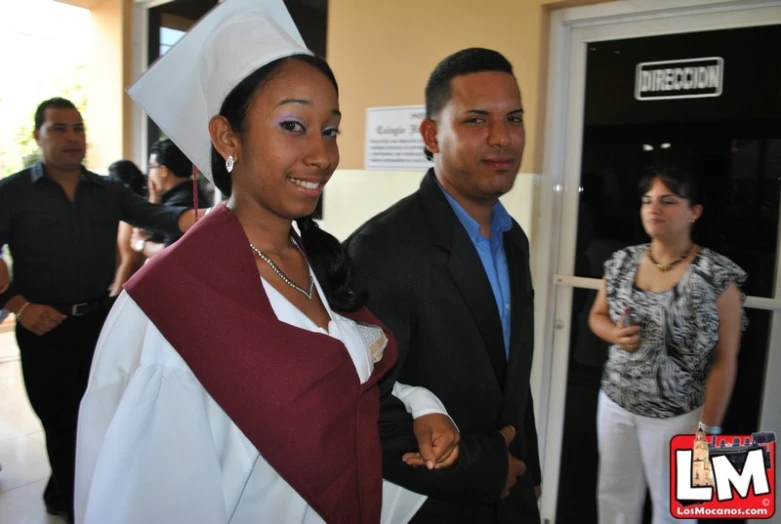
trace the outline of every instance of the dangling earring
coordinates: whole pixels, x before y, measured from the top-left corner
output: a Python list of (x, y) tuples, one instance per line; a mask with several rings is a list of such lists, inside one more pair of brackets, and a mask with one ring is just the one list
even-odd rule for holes
[(693, 218), (691, 220), (690, 218), (690, 223), (693, 224), (697, 221)]
[(225, 162), (225, 166), (228, 173), (231, 173), (233, 169), (235, 161), (232, 155), (229, 155)]

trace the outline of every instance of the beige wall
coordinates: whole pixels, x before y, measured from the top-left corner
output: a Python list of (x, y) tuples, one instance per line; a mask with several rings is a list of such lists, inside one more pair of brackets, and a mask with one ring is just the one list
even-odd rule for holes
[[(402, 172), (351, 170), (338, 170), (329, 182), (324, 195), (324, 206), (323, 228), (340, 240), (344, 240), (361, 224), (376, 214), (417, 190), (423, 175), (419, 172)], [(517, 210), (513, 215), (526, 232), (531, 232), (533, 219), (530, 196), (535, 194), (538, 176), (520, 173), (513, 190), (501, 199), (506, 208)]]
[[(464, 47), (479, 46), (498, 49), (512, 62), (523, 94), (526, 112), (527, 146), (521, 169), (522, 173), (514, 191), (504, 199), (509, 210), (524, 226), (530, 237), (534, 236), (539, 177), (532, 174), (541, 172), (549, 9), (603, 1), (603, 0), (433, 0), (329, 0), (328, 58), (340, 82), (343, 132), (340, 138), (341, 167), (325, 195), (325, 221), (333, 226), (340, 237), (352, 230), (366, 219), (417, 188), (422, 173), (363, 172), (365, 111), (367, 107), (422, 104), (424, 84), (435, 64), (447, 55)], [(87, 119), (90, 147), (87, 160), (91, 168), (103, 169), (116, 159), (133, 157), (132, 102), (123, 90), (132, 80), (132, 0), (59, 0), (68, 3), (88, 2), (92, 17)], [(360, 202), (353, 212), (344, 207), (345, 201)]]
[(367, 107), (424, 104), (424, 85), (436, 64), (447, 55), (466, 47), (488, 47), (502, 52), (513, 64), (523, 94), (528, 140), (521, 172), (537, 172), (541, 171), (542, 129), (547, 52), (548, 12), (549, 7), (570, 6), (580, 2), (549, 0), (367, 0), (329, 0), (327, 56), (340, 84), (340, 101), (344, 124), (340, 142), (342, 154), (341, 167), (345, 169), (363, 169), (365, 111)]
[(417, 189), (423, 172), (363, 171), (366, 107), (424, 104), (424, 85), (436, 64), (449, 54), (467, 47), (485, 47), (500, 50), (512, 63), (523, 95), (527, 135), (527, 144), (520, 174), (513, 190), (502, 199), (508, 210), (523, 227), (535, 248), (538, 228), (540, 174), (542, 170), (543, 132), (549, 17), (551, 9), (598, 2), (603, 0), (394, 0), (329, 0), (327, 57), (339, 81), (341, 109), (344, 115), (340, 143), (341, 165), (324, 194), (324, 227), (342, 239), (370, 217)]
[(132, 123), (131, 102), (124, 90), (128, 80), (132, 73), (132, 48), (131, 44), (132, 22), (131, 9), (133, 0), (105, 0), (94, 2), (91, 7), (90, 54), (88, 66), (87, 105), (86, 119), (89, 147), (87, 159), (90, 168), (102, 170), (114, 161), (123, 158), (129, 157), (132, 151)]
[(133, 135), (133, 109), (134, 111), (133, 101), (124, 90), (135, 80), (133, 70), (134, 70), (133, 25), (133, 0), (123, 0), (123, 35), (122, 40), (123, 60), (122, 105), (123, 109), (122, 142), (122, 153), (121, 158), (126, 159), (132, 159), (134, 150), (135, 138)]
[(101, 0), (55, 0), (60, 2), (78, 7), (89, 9), (101, 3)]

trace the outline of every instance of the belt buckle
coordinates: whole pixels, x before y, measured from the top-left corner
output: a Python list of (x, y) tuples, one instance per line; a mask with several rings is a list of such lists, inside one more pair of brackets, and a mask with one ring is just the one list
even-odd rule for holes
[(88, 313), (90, 311), (86, 311), (80, 312), (80, 308), (84, 307), (89, 305), (88, 301), (83, 303), (75, 304), (71, 306), (71, 316), (82, 316)]

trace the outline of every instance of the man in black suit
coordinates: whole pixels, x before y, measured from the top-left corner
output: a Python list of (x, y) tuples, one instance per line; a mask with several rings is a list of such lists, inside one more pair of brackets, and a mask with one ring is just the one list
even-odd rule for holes
[[(529, 242), (519, 225), (510, 217), (498, 199), (512, 188), (521, 162), (525, 138), (521, 95), (510, 64), (500, 53), (484, 49), (467, 49), (449, 56), (436, 67), (426, 87), (426, 117), (419, 128), (434, 166), (425, 176), (418, 191), (365, 223), (346, 241), (362, 286), (370, 293), (369, 307), (395, 334), (399, 343), (399, 358), (394, 373), (384, 381), (381, 420), (385, 479), (429, 497), (411, 522), (428, 523), (514, 523), (539, 522), (537, 503), (542, 484), (529, 379), (533, 350), (533, 291), (529, 267)], [(416, 448), (411, 418), (399, 401), (388, 394), (395, 379), (430, 389), (440, 398), (461, 432), (458, 461), (450, 468), (427, 469), (413, 452)]]

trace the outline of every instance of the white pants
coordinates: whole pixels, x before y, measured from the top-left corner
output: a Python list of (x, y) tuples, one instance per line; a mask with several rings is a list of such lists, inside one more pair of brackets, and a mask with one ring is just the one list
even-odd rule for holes
[(653, 502), (653, 524), (682, 523), (696, 523), (696, 520), (678, 520), (670, 514), (670, 441), (675, 434), (690, 433), (699, 420), (702, 408), (676, 417), (660, 419), (635, 415), (620, 407), (600, 391), (597, 414), (597, 433), (599, 453), (598, 510), (600, 524), (637, 524), (641, 522), (647, 485)]

